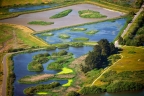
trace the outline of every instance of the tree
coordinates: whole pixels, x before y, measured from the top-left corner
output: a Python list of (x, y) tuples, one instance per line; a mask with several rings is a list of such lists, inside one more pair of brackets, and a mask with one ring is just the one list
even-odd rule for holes
[(101, 66), (101, 54), (92, 52), (89, 52), (89, 55), (86, 57), (85, 62), (86, 65), (89, 70), (92, 70), (93, 69)]
[(98, 41), (98, 43), (100, 46), (102, 50), (101, 56), (102, 54), (105, 58), (106, 57), (110, 55), (110, 45), (107, 39), (100, 39), (102, 40)]
[(74, 91), (70, 91), (66, 96), (79, 96), (79, 93), (78, 93)]

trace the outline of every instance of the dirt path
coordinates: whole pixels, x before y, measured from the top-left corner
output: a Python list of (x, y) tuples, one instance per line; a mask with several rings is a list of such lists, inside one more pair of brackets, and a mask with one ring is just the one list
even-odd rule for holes
[[(140, 9), (136, 14), (132, 20), (132, 22), (128, 24), (128, 25), (124, 31), (123, 32), (121, 36), (122, 37), (124, 37), (127, 32), (130, 28), (132, 24), (140, 14), (143, 10), (144, 6), (144, 4), (143, 4)], [(115, 47), (120, 47), (122, 46), (118, 44), (118, 40), (116, 41), (115, 42)]]
[(7, 79), (8, 75), (7, 71), (8, 73), (7, 68), (7, 56), (11, 54), (9, 53), (5, 55), (2, 62), (3, 64), (3, 75), (4, 73), (3, 77), (2, 90), (2, 96), (6, 96), (6, 91), (7, 87), (6, 89), (7, 83)]
[(93, 86), (96, 81), (100, 78), (101, 78), (101, 76), (107, 72), (108, 70), (109, 72), (109, 69), (113, 66), (123, 58), (122, 54), (121, 57), (121, 59), (120, 59), (114, 63), (114, 64), (110, 66), (105, 69), (104, 70), (101, 75), (92, 82), (91, 86)]
[[(0, 21), (0, 22), (7, 23), (18, 24), (26, 26), (36, 31), (40, 31), (47, 30), (51, 29), (64, 27), (69, 26), (80, 24), (91, 22), (100, 21), (100, 20), (104, 20), (112, 18), (118, 17), (125, 14), (121, 13), (122, 12), (115, 12), (111, 10), (106, 9), (104, 8), (89, 4), (77, 4), (79, 5), (74, 5), (70, 6), (57, 9), (46, 11), (34, 13), (27, 14), (21, 15), (17, 17), (1, 20)], [(78, 11), (81, 10), (87, 10), (87, 9), (100, 12), (102, 15), (106, 15), (107, 17), (108, 18), (92, 19), (88, 19), (87, 17), (87, 19), (79, 17)], [(48, 18), (64, 10), (68, 10), (66, 9), (72, 9), (73, 11), (67, 16), (62, 18), (54, 19), (50, 19)], [(54, 22), (54, 24), (46, 26), (33, 25), (27, 24), (27, 23), (31, 21), (35, 21), (36, 20), (40, 20), (50, 22)]]

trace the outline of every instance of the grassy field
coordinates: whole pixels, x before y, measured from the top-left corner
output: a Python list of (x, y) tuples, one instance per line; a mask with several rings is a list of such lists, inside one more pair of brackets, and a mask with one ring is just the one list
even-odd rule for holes
[(140, 47), (126, 46), (122, 47), (122, 49), (124, 50), (119, 53), (123, 56), (121, 60), (120, 60), (110, 67), (110, 68), (107, 72), (102, 75), (102, 77), (97, 80), (94, 85), (101, 86), (116, 82), (121, 81), (119, 80), (124, 81), (129, 81), (136, 82), (144, 84), (143, 79), (144, 71), (143, 73), (144, 69), (144, 53), (143, 55), (144, 51), (144, 48)]
[(144, 57), (143, 59), (144, 55), (144, 49), (140, 47), (130, 47), (126, 46), (128, 47), (123, 47), (123, 50), (121, 54), (123, 57), (122, 59), (113, 66), (112, 65), (111, 70), (114, 70), (118, 72), (125, 71), (133, 71), (144, 70)]

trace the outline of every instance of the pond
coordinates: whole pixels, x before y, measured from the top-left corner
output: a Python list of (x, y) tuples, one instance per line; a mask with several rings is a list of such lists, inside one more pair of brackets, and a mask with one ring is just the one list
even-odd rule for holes
[(31, 6), (21, 7), (15, 8), (11, 8), (10, 7), (9, 12), (19, 12), (28, 11), (37, 10), (49, 8), (52, 8), (58, 5), (54, 4), (50, 4), (52, 5), (45, 5)]
[[(42, 35), (46, 33), (42, 33), (36, 34), (34, 35), (37, 36), (39, 38), (40, 38), (50, 44), (61, 43), (71, 42), (74, 41), (74, 38), (83, 37), (88, 38), (90, 42), (91, 41), (99, 41), (101, 39), (107, 39), (111, 42), (113, 41), (118, 34), (121, 29), (122, 29), (126, 22), (126, 19), (122, 18), (124, 19), (118, 19), (114, 21), (108, 21), (97, 23), (87, 24), (75, 27), (66, 28), (58, 30), (50, 31), (55, 35), (51, 36)], [(60, 33), (61, 34), (66, 34), (70, 36), (70, 38), (65, 39), (59, 38)], [(84, 28), (88, 29), (84, 31), (74, 31), (70, 30), (73, 28)], [(98, 32), (97, 33), (92, 35), (86, 34), (86, 32), (91, 31), (93, 30), (98, 30)]]
[[(57, 52), (61, 50), (65, 50), (71, 53), (73, 53), (75, 58), (77, 58), (87, 53), (93, 49), (93, 47), (91, 46), (83, 46), (85, 47), (73, 48), (75, 47), (70, 47), (66, 49), (58, 49), (51, 51), (40, 51), (29, 53), (25, 53), (16, 55), (13, 57), (14, 67), (14, 72), (16, 76), (16, 79), (14, 83), (14, 96), (26, 96), (23, 94), (23, 90), (26, 88), (37, 85), (37, 84), (20, 84), (19, 85), (18, 80), (21, 78), (27, 75), (42, 74), (42, 73), (55, 74), (61, 71), (51, 70), (47, 70), (48, 63), (49, 65), (51, 61), (52, 62), (55, 60), (49, 60), (47, 63), (43, 64), (44, 68), (45, 69), (41, 72), (31, 72), (27, 70), (27, 66), (29, 62), (30, 63), (32, 61), (32, 57), (37, 54), (43, 53), (47, 52), (51, 54), (54, 52)], [(48, 84), (52, 82), (57, 81), (55, 80), (49, 80), (41, 83), (37, 83), (40, 84)], [(62, 84), (68, 83), (67, 82), (67, 80), (57, 80), (59, 82)]]

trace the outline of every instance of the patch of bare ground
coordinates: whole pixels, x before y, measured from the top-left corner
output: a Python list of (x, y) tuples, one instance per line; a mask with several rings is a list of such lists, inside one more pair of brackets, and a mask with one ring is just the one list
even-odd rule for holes
[(43, 80), (54, 77), (54, 74), (43, 74), (39, 75), (31, 76), (30, 77), (22, 79), (22, 81), (31, 82), (35, 82)]
[(76, 76), (73, 74), (59, 74), (61, 75), (56, 75), (55, 78), (63, 79), (67, 78), (68, 79), (74, 78)]

